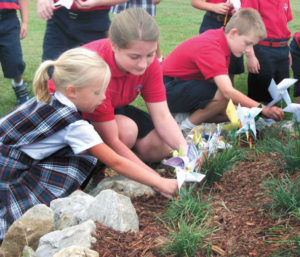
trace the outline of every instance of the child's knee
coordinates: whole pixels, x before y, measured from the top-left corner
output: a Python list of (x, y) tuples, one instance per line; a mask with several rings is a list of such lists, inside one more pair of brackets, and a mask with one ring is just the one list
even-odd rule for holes
[(131, 148), (136, 144), (138, 133), (138, 128), (136, 123), (132, 120), (126, 117), (122, 116), (122, 118), (118, 118), (117, 121), (118, 126), (119, 138), (127, 147)]

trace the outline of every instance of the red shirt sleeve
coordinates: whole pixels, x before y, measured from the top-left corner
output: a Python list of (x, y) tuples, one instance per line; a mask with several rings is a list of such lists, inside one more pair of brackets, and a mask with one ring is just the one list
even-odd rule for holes
[(156, 57), (155, 58), (153, 62), (148, 68), (145, 74), (144, 75), (143, 87), (141, 91), (141, 94), (143, 98), (146, 102), (158, 102), (165, 101), (166, 99), (166, 92), (165, 87), (163, 83), (163, 77), (161, 68), (159, 63)]

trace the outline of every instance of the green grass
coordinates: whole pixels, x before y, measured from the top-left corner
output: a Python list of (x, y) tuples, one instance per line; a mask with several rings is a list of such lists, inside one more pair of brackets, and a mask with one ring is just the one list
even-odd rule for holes
[(210, 246), (209, 237), (212, 232), (216, 230), (216, 228), (210, 225), (210, 219), (214, 214), (212, 208), (209, 204), (210, 199), (207, 200), (203, 199), (203, 187), (199, 191), (196, 186), (192, 184), (193, 185), (186, 185), (180, 190), (179, 199), (172, 199), (169, 204), (168, 209), (160, 216), (161, 220), (169, 230), (169, 241), (165, 246), (163, 250), (163, 254), (171, 254), (177, 256), (194, 256), (196, 252), (203, 251), (209, 254), (210, 250)]
[(272, 134), (261, 140), (260, 145), (260, 149), (268, 155), (278, 155), (278, 158), (273, 161), (277, 161), (279, 166), (282, 166), (287, 172), (292, 173), (296, 172), (300, 170), (300, 126), (296, 124), (294, 127), (295, 134), (293, 135), (287, 132), (283, 135), (280, 139), (272, 137)]
[(299, 175), (296, 179), (296, 182), (292, 182), (289, 176), (287, 175), (279, 179), (274, 178), (264, 181), (263, 185), (266, 190), (265, 193), (273, 202), (269, 205), (274, 211), (280, 215), (284, 214), (288, 214), (293, 216), (300, 221), (300, 179)]
[[(161, 47), (163, 55), (167, 56), (178, 44), (187, 39), (198, 34), (199, 28), (204, 12), (196, 9), (191, 6), (189, 0), (163, 0), (157, 7), (157, 14), (156, 19), (160, 28), (161, 34)], [(37, 0), (29, 0), (29, 15), (28, 36), (22, 41), (23, 55), (27, 66), (24, 74), (24, 78), (29, 84), (31, 90), (32, 81), (34, 73), (41, 61), (42, 47), (44, 33), (46, 22), (40, 19), (37, 14), (36, 8), (37, 4)], [(0, 117), (16, 105), (16, 100), (9, 79), (4, 79), (3, 76), (2, 71), (0, 71), (0, 101), (1, 105), (0, 112)], [(297, 0), (291, 0), (291, 3), (293, 11), (294, 20), (289, 23), (289, 27), (293, 33), (294, 32), (300, 29), (300, 2)], [(246, 73), (236, 77), (235, 87), (244, 92), (246, 89)], [(143, 100), (139, 97), (134, 103), (134, 105), (144, 107)]]

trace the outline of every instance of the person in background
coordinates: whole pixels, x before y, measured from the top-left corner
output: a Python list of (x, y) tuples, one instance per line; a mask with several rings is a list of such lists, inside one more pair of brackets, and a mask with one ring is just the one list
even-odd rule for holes
[(103, 1), (97, 0), (74, 0), (70, 10), (63, 6), (54, 6), (59, 1), (55, 0), (38, 0), (37, 7), (38, 14), (41, 19), (47, 20), (46, 28), (43, 43), (43, 49), (42, 60), (52, 60), (57, 58), (62, 53), (67, 50), (101, 38), (106, 38), (108, 29), (110, 24), (109, 11), (111, 5), (127, 1), (125, 0), (107, 0)]
[(290, 50), (292, 58), (292, 68), (294, 76), (294, 78), (298, 79), (294, 86), (294, 97), (296, 97), (296, 101), (299, 105), (300, 103), (300, 31), (299, 31), (295, 33), (293, 38), (290, 44)]
[(280, 0), (276, 1), (270, 0), (243, 0), (242, 5), (243, 8), (253, 8), (259, 12), (264, 22), (268, 36), (264, 39), (259, 41), (252, 51), (247, 55), (248, 81), (248, 96), (253, 99), (267, 103), (271, 101), (272, 98), (268, 91), (268, 88), (272, 79), (272, 77), (277, 84), (283, 79), (289, 77), (290, 60), (289, 45), (289, 40), (291, 36), (291, 33), (288, 27), (288, 22), (292, 20), (292, 12), (289, 0)]
[[(234, 13), (234, 9), (230, 0), (191, 0), (191, 5), (195, 8), (206, 11), (199, 29), (200, 34), (210, 29), (217, 29), (222, 27), (226, 25), (226, 24), (230, 19), (233, 13)], [(244, 73), (244, 67), (243, 56), (239, 57), (235, 57), (232, 53), (229, 68), (229, 75), (233, 85), (234, 83), (234, 75), (240, 74)]]
[[(18, 0), (14, 1), (8, 0), (0, 0), (0, 61), (4, 77), (12, 79), (12, 86), (14, 90), (17, 100), (18, 105), (23, 103), (29, 99), (29, 92), (27, 88), (28, 84), (23, 80), (23, 74), (26, 66), (22, 55), (22, 50), (20, 40), (24, 39), (27, 35), (28, 19), (28, 0)], [(16, 10), (19, 10), (21, 15), (21, 27), (18, 19)]]
[[(185, 41), (176, 47), (164, 62), (163, 67), (164, 80), (167, 92), (167, 99), (170, 110), (175, 116), (182, 130), (189, 130), (203, 122), (218, 122), (228, 120), (225, 111), (228, 102), (231, 98), (234, 104), (240, 104), (246, 107), (257, 107), (261, 104), (248, 97), (233, 87), (228, 73), (228, 69), (231, 53), (237, 57), (239, 57), (252, 51), (255, 44), (266, 36), (265, 28), (262, 20), (258, 12), (252, 9), (242, 9), (235, 13), (225, 27), (214, 30), (209, 30), (199, 35)], [(262, 110), (263, 115), (278, 120), (283, 119), (283, 113), (282, 109), (276, 107), (268, 108), (263, 105)], [(189, 115), (184, 115), (180, 116), (185, 113)]]
[[(80, 187), (93, 171), (98, 172), (100, 162), (109, 166), (121, 174), (137, 181), (153, 187), (167, 197), (172, 197), (177, 190), (177, 180), (160, 177), (154, 170), (152, 172), (119, 155), (106, 145), (90, 123), (83, 119), (80, 112), (91, 113), (105, 98), (105, 91), (110, 80), (110, 70), (108, 66), (95, 52), (82, 48), (75, 48), (65, 52), (55, 61), (46, 61), (42, 63), (36, 72), (33, 84), (36, 97), (32, 98), (16, 109), (9, 113), (0, 120), (0, 243), (10, 225), (34, 205), (41, 204), (49, 205), (53, 199), (67, 196)], [(56, 87), (56, 91), (53, 95), (49, 94), (47, 85), (49, 80), (48, 71), (49, 67), (54, 67), (52, 77)]]

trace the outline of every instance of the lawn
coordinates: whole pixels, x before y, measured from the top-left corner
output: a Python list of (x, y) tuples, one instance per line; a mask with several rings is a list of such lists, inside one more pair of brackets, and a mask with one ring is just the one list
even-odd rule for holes
[[(157, 7), (157, 14), (156, 19), (159, 25), (161, 33), (161, 46), (163, 55), (167, 56), (179, 43), (197, 34), (204, 12), (196, 9), (191, 6), (189, 1), (185, 0), (163, 0)], [(40, 63), (41, 59), (43, 39), (46, 22), (40, 19), (36, 10), (36, 0), (29, 0), (29, 16), (28, 36), (22, 41), (23, 55), (27, 66), (24, 75), (24, 79), (28, 82), (31, 88), (33, 76), (36, 69)], [(15, 106), (16, 102), (14, 94), (9, 80), (4, 78), (1, 70), (0, 75), (0, 103), (1, 101), (0, 116), (1, 116)], [(294, 20), (289, 23), (289, 26), (292, 32), (299, 30), (300, 18), (300, 2), (297, 0), (291, 0), (293, 10)], [(236, 77), (236, 87), (245, 93), (246, 87), (246, 74), (241, 75)], [(144, 107), (143, 101), (139, 98), (133, 103), (138, 106)]]

